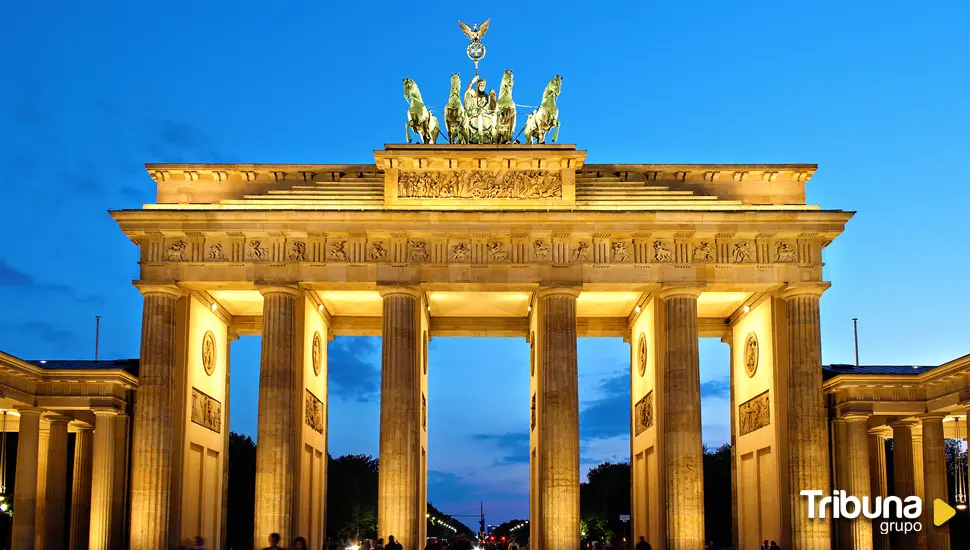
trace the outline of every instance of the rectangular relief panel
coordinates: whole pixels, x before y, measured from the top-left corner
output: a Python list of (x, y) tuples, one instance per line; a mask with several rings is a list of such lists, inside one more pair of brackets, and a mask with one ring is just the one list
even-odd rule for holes
[(306, 390), (305, 413), (305, 420), (306, 424), (318, 433), (323, 434), (325, 429), (324, 420), (324, 407), (322, 401), (313, 394), (310, 390)]
[(641, 399), (637, 403), (635, 407), (635, 435), (639, 435), (654, 425), (653, 411), (653, 391), (651, 390)]
[(740, 435), (743, 436), (770, 425), (770, 414), (769, 391), (765, 391), (757, 396), (741, 404), (739, 408)]
[(193, 387), (192, 390), (192, 398), (191, 421), (216, 433), (221, 433), (222, 420), (221, 413), (221, 403), (216, 399)]

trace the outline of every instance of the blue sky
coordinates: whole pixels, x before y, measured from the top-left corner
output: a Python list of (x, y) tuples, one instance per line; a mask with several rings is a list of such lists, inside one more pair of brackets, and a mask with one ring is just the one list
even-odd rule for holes
[[(962, 165), (970, 148), (970, 35), (966, 31), (970, 8), (965, 2), (614, 2), (483, 4), (420, 2), (174, 2), (4, 2), (0, 12), (0, 167), (5, 178), (0, 196), (0, 349), (24, 358), (92, 357), (94, 315), (102, 314), (102, 357), (133, 357), (138, 355), (141, 298), (129, 282), (137, 276), (137, 252), (106, 213), (108, 209), (135, 208), (153, 199), (153, 182), (142, 169), (145, 162), (373, 162), (371, 150), (402, 141), (405, 110), (400, 79), (414, 77), (430, 105), (444, 104), (451, 72), (473, 73), (456, 20), (492, 20), (482, 72), (495, 85), (506, 67), (515, 70), (515, 100), (534, 105), (550, 77), (563, 74), (560, 141), (588, 150), (589, 162), (698, 163), (815, 162), (821, 166), (808, 187), (809, 202), (859, 212), (825, 254), (826, 276), (834, 285), (822, 298), (823, 361), (853, 361), (851, 317), (860, 317), (861, 360), (866, 363), (937, 364), (970, 351), (966, 204), (970, 204), (970, 188)], [(527, 343), (517, 339), (438, 339), (431, 342), (429, 497), (442, 511), (458, 513), (485, 503), (489, 524), (527, 514)], [(584, 339), (580, 341), (583, 467), (607, 459), (627, 459), (627, 343)], [(340, 338), (331, 343), (331, 453), (378, 452), (379, 339)], [(701, 341), (705, 441), (713, 446), (725, 440), (727, 349), (717, 341)], [(244, 337), (232, 347), (232, 430), (254, 434), (260, 340)]]

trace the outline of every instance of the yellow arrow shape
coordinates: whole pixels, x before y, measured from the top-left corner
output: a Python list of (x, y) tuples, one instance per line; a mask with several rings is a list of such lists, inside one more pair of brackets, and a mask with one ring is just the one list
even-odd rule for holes
[(937, 528), (941, 526), (955, 516), (956, 510), (940, 499), (934, 499), (934, 523)]

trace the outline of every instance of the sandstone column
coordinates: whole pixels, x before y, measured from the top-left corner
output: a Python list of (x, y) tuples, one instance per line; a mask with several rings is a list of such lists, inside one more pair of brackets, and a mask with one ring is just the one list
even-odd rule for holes
[(63, 550), (65, 530), (64, 520), (66, 511), (67, 447), (69, 417), (57, 415), (49, 417), (50, 429), (47, 464), (47, 477), (45, 497), (46, 507), (44, 548), (51, 550)]
[(819, 299), (825, 285), (808, 285), (804, 286), (790, 286), (782, 292), (786, 307), (789, 366), (787, 395), (788, 474), (790, 486), (790, 521), (791, 529), (789, 547), (801, 550), (827, 549), (831, 547), (830, 522), (826, 519), (809, 519), (808, 500), (799, 494), (806, 490), (820, 490), (827, 493), (831, 490), (826, 412), (823, 399), (819, 310)]
[[(869, 414), (857, 413), (848, 413), (843, 416), (845, 423), (845, 440), (839, 442), (838, 459), (844, 463), (842, 471), (845, 479), (840, 481), (840, 488), (849, 494), (860, 499), (866, 496), (870, 496), (871, 486), (868, 450), (868, 430), (866, 424)], [(859, 550), (868, 550), (873, 549), (872, 522), (866, 518), (862, 516), (855, 519), (840, 519), (840, 548)]]
[(75, 423), (75, 442), (70, 523), (70, 550), (84, 550), (88, 549), (91, 502), (92, 465), (92, 427), (86, 423), (81, 424)]
[(663, 411), (664, 419), (663, 442), (666, 549), (671, 550), (697, 550), (705, 545), (705, 530), (703, 476), (703, 449), (701, 435), (701, 413), (699, 372), (697, 300), (700, 289), (675, 287), (661, 290), (659, 305), (664, 308), (662, 330), (666, 340), (665, 355), (663, 363), (664, 393)]
[[(898, 421), (891, 424), (893, 434), (894, 494), (902, 499), (916, 495), (915, 466), (912, 429), (917, 424), (913, 422)], [(899, 548), (912, 549), (916, 548), (917, 540), (915, 533), (895, 535), (895, 546)]]
[[(932, 511), (931, 504), (929, 508), (925, 497), (924, 480), (923, 455), (923, 443), (922, 426), (917, 422), (913, 429), (913, 447), (914, 473), (915, 495), (919, 497), (924, 503), (924, 517), (930, 517), (925, 515), (926, 510)], [(916, 545), (915, 550), (926, 550), (927, 546), (926, 529), (924, 528), (916, 533)]]
[(302, 368), (303, 293), (298, 288), (289, 286), (273, 286), (259, 289), (263, 297), (262, 328), (262, 341), (258, 409), (256, 470), (255, 541), (257, 547), (263, 545), (271, 533), (279, 533), (285, 544), (292, 539), (295, 520), (296, 493), (295, 476), (299, 456), (297, 447), (298, 431), (301, 427), (297, 420), (305, 404), (299, 393)]
[(94, 409), (96, 418), (93, 436), (91, 502), (89, 542), (88, 547), (92, 550), (113, 550), (119, 547), (120, 540), (114, 539), (112, 525), (121, 519), (114, 516), (115, 445), (115, 421), (118, 411), (111, 409)]
[(50, 430), (50, 424), (47, 418), (42, 416), (40, 424), (39, 434), (38, 455), (37, 476), (36, 480), (37, 486), (36, 492), (37, 498), (35, 509), (34, 548), (39, 550), (45, 548), (46, 526), (46, 494), (48, 449)]
[[(870, 484), (870, 493), (873, 498), (880, 496), (885, 500), (888, 496), (888, 485), (885, 446), (885, 437), (886, 427), (879, 427), (868, 430), (868, 441)], [(877, 529), (873, 529), (873, 550), (890, 550), (890, 541), (888, 533), (884, 535)]]
[(943, 424), (944, 414), (939, 414), (922, 416), (924, 487), (924, 518), (929, 519), (923, 523), (928, 550), (950, 550), (950, 531), (948, 523), (936, 528), (931, 520), (933, 504), (936, 498), (948, 503), (948, 494), (944, 431)]
[(133, 426), (130, 537), (130, 550), (155, 550), (168, 547), (174, 449), (178, 448), (173, 440), (175, 418), (176, 372), (175, 346), (177, 337), (176, 322), (176, 303), (181, 292), (174, 286), (142, 286), (144, 302), (138, 388), (135, 397), (135, 414)]
[(34, 535), (37, 495), (37, 484), (40, 416), (43, 410), (32, 408), (23, 408), (19, 410), (20, 415), (15, 477), (14, 508), (15, 512), (12, 523), (12, 550), (30, 550), (34, 548)]
[(538, 479), (539, 511), (541, 550), (572, 550), (580, 547), (579, 470), (579, 421), (576, 300), (580, 290), (573, 288), (542, 288), (536, 294), (536, 336), (540, 341), (536, 361), (536, 372), (539, 377), (538, 436), (537, 452), (539, 464)]
[(735, 363), (733, 349), (733, 334), (729, 334), (721, 339), (722, 343), (728, 344), (730, 361), (729, 369), (730, 401), (730, 426), (731, 434), (730, 439), (731, 451), (730, 455), (731, 465), (731, 494), (732, 516), (732, 548), (740, 549), (740, 533), (739, 528), (737, 479), (738, 475), (737, 452), (737, 434), (735, 386)]
[(417, 288), (388, 287), (380, 289), (383, 300), (382, 329), (382, 367), (380, 409), (380, 469), (378, 495), (378, 536), (386, 539), (393, 534), (406, 550), (421, 550), (425, 542), (417, 540), (420, 532), (418, 523), (427, 521), (425, 517), (417, 517), (420, 507), (420, 421), (420, 365), (418, 360), (421, 347), (420, 322), (421, 294)]

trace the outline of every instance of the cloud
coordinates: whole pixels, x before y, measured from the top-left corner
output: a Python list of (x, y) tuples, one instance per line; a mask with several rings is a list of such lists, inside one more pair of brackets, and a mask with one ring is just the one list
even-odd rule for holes
[(582, 438), (599, 438), (623, 435), (629, 438), (630, 400), (630, 378), (626, 367), (622, 373), (601, 380), (595, 392), (599, 397), (584, 405), (580, 413), (580, 433)]
[(44, 282), (39, 280), (32, 275), (8, 263), (0, 257), (0, 290), (6, 288), (26, 294), (33, 292), (38, 293), (50, 293), (57, 294), (64, 298), (81, 304), (100, 305), (104, 303), (104, 298), (97, 295), (82, 293), (75, 288), (65, 284)]
[(330, 342), (328, 348), (328, 361), (329, 383), (331, 387), (331, 394), (340, 398), (364, 403), (377, 402), (380, 394), (380, 362), (373, 359), (379, 351), (379, 339), (371, 337), (339, 337)]
[(59, 351), (69, 349), (75, 340), (75, 334), (71, 331), (59, 326), (43, 321), (28, 321), (24, 322), (20, 322), (13, 326), (13, 331), (23, 336), (35, 338), (55, 349)]
[(495, 448), (501, 452), (499, 457), (495, 459), (494, 464), (496, 466), (516, 464), (528, 464), (530, 452), (530, 434), (521, 432), (510, 432), (502, 434), (477, 434), (472, 436), (474, 441), (491, 444)]
[(6, 263), (4, 260), (0, 259), (0, 286), (23, 287), (30, 287), (35, 284), (35, 280), (33, 276), (16, 268)]
[(729, 377), (715, 379), (709, 380), (700, 384), (700, 391), (702, 398), (721, 398), (730, 396), (730, 381)]
[(205, 162), (214, 163), (226, 162), (227, 156), (216, 147), (211, 136), (194, 124), (170, 120), (148, 122), (149, 141), (148, 146), (151, 155), (156, 159), (152, 162), (197, 162), (203, 158)]

